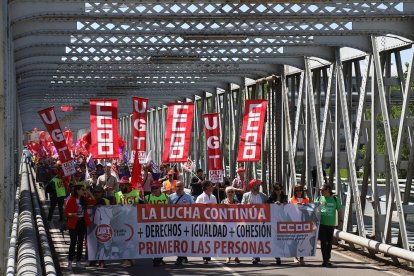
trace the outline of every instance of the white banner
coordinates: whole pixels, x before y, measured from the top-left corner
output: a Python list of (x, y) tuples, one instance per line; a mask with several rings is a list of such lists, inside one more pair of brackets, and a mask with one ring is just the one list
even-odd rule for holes
[(224, 170), (209, 170), (209, 180), (213, 183), (220, 183), (224, 182)]
[(201, 256), (222, 257), (226, 256), (251, 257), (302, 257), (315, 255), (320, 215), (319, 208), (312, 204), (308, 205), (280, 205), (272, 204), (250, 205), (210, 205), (200, 204), (182, 205), (178, 204), (170, 205), (157, 205), (143, 204), (135, 206), (102, 206), (97, 208), (94, 217), (92, 226), (88, 228), (88, 248), (89, 260), (112, 260), (175, 256)]

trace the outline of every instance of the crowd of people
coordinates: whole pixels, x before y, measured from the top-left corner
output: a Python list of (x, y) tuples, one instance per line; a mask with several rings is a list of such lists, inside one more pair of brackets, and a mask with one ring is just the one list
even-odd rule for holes
[[(233, 181), (226, 180), (221, 183), (214, 184), (205, 178), (203, 170), (198, 168), (190, 182), (188, 192), (178, 169), (167, 164), (160, 165), (160, 172), (154, 173), (151, 166), (143, 165), (142, 176), (142, 189), (139, 189), (131, 184), (131, 174), (124, 164), (118, 165), (114, 162), (96, 163), (93, 170), (89, 170), (84, 158), (79, 158), (76, 164), (76, 174), (71, 177), (65, 177), (58, 163), (47, 164), (43, 162), (37, 164), (37, 180), (45, 185), (45, 191), (49, 194), (50, 206), (47, 218), (50, 222), (57, 205), (59, 212), (59, 221), (66, 221), (70, 239), (70, 245), (68, 255), (68, 268), (71, 269), (73, 265), (79, 266), (82, 256), (84, 240), (87, 226), (92, 222), (86, 210), (88, 206), (103, 205), (128, 204), (134, 205), (142, 203), (157, 204), (191, 204), (195, 203), (204, 204), (285, 204), (289, 203), (303, 205), (308, 204), (312, 201), (306, 194), (306, 188), (301, 184), (295, 184), (292, 196), (284, 195), (284, 189), (280, 183), (273, 184), (269, 196), (262, 192), (262, 182), (257, 179), (248, 180), (245, 175), (245, 170), (242, 166), (236, 169), (237, 175)], [(332, 247), (333, 231), (339, 222), (338, 227), (342, 227), (343, 219), (341, 202), (332, 192), (332, 187), (325, 183), (320, 189), (321, 195), (313, 200), (321, 205), (321, 220), (319, 236), (323, 258), (323, 266), (327, 267), (331, 266), (330, 260)], [(181, 266), (188, 261), (187, 256), (178, 256), (174, 264)], [(153, 258), (153, 266), (164, 265), (163, 258)], [(104, 260), (91, 261), (90, 265), (106, 266)], [(240, 263), (238, 256), (229, 256), (225, 262), (230, 263), (233, 257), (235, 263)], [(301, 265), (305, 265), (304, 257), (298, 257), (293, 260)], [(128, 267), (133, 265), (133, 260), (123, 260), (122, 265)], [(250, 261), (257, 265), (260, 261), (260, 257), (255, 257)], [(204, 264), (208, 264), (212, 258), (207, 256), (203, 258)], [(281, 264), (281, 257), (275, 256), (276, 264)], [(121, 170), (120, 166), (125, 166)]]

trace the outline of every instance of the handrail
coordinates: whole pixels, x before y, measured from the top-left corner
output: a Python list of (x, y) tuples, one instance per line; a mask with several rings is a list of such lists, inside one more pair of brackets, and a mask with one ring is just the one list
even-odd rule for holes
[(335, 229), (334, 233), (334, 237), (341, 240), (345, 241), (349, 243), (356, 244), (363, 247), (376, 252), (380, 252), (388, 255), (394, 257), (398, 258), (403, 259), (410, 262), (414, 262), (414, 255), (412, 251), (393, 246), (373, 240), (362, 237), (342, 231)]
[(19, 218), (19, 203), (18, 199), (20, 194), (20, 187), (18, 187), (16, 191), (15, 209), (14, 214), (12, 228), (9, 245), (8, 256), (7, 265), (6, 276), (11, 276), (15, 275), (16, 256), (17, 238), (17, 233)]
[(40, 250), (42, 254), (43, 260), (42, 265), (45, 271), (45, 275), (57, 275), (54, 263), (53, 258), (49, 244), (48, 237), (43, 221), (39, 200), (33, 181), (33, 177), (30, 177), (30, 186), (34, 210), (34, 214), (40, 242)]
[(40, 262), (36, 229), (33, 223), (33, 211), (30, 188), (28, 178), (28, 171), (26, 166), (22, 166), (21, 169), (20, 185), (21, 193), (20, 191), (19, 205), (20, 211), (19, 216), (18, 239), (18, 245), (19, 243), (17, 258), (17, 275), (41, 275), (42, 273)]

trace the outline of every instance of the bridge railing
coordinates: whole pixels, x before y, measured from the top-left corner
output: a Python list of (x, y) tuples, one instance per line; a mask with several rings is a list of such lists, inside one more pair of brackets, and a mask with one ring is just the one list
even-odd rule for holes
[(15, 209), (8, 255), (7, 268), (7, 276), (18, 275), (57, 275), (49, 244), (49, 240), (43, 220), (37, 193), (34, 184), (34, 180), (32, 172), (24, 158), (21, 158), (20, 173), (20, 182), (17, 191)]

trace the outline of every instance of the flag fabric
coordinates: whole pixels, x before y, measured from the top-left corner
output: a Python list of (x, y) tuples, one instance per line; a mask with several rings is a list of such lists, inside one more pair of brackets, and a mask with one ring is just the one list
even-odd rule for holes
[(116, 99), (90, 99), (90, 114), (91, 136), (91, 150), (90, 150), (95, 158), (102, 158), (106, 159), (111, 158), (118, 158), (118, 128), (117, 111), (118, 103)]
[(260, 160), (262, 137), (264, 121), (266, 111), (266, 107), (267, 101), (260, 99), (258, 100), (247, 100), (245, 103), (245, 108), (244, 112), (241, 138), (239, 146), (239, 150), (237, 160), (239, 162), (251, 162)]
[(61, 106), (60, 108), (62, 112), (72, 111), (73, 109), (73, 107), (68, 105), (69, 106)]
[(132, 97), (133, 106), (132, 123), (132, 150), (135, 150), (138, 155), (140, 164), (143, 164), (146, 153), (146, 146), (147, 124), (147, 113), (148, 99), (137, 97)]
[(182, 164), (182, 169), (186, 171), (191, 172), (193, 171), (193, 165), (195, 165), (193, 161), (189, 158), (186, 162)]
[(186, 162), (188, 158), (191, 136), (194, 108), (194, 103), (181, 103), (179, 104), (169, 104), (168, 107), (167, 121), (166, 128), (164, 145), (164, 149), (162, 158), (162, 162), (167, 163)]
[(132, 172), (131, 181), (131, 188), (139, 190), (140, 192), (141, 197), (143, 198), (144, 193), (143, 186), (144, 182), (143, 184), (141, 165), (138, 160), (138, 156), (135, 152), (134, 156), (135, 156)]
[(96, 170), (96, 165), (93, 158), (92, 154), (90, 153), (86, 161), (87, 165), (87, 167), (91, 170)]

